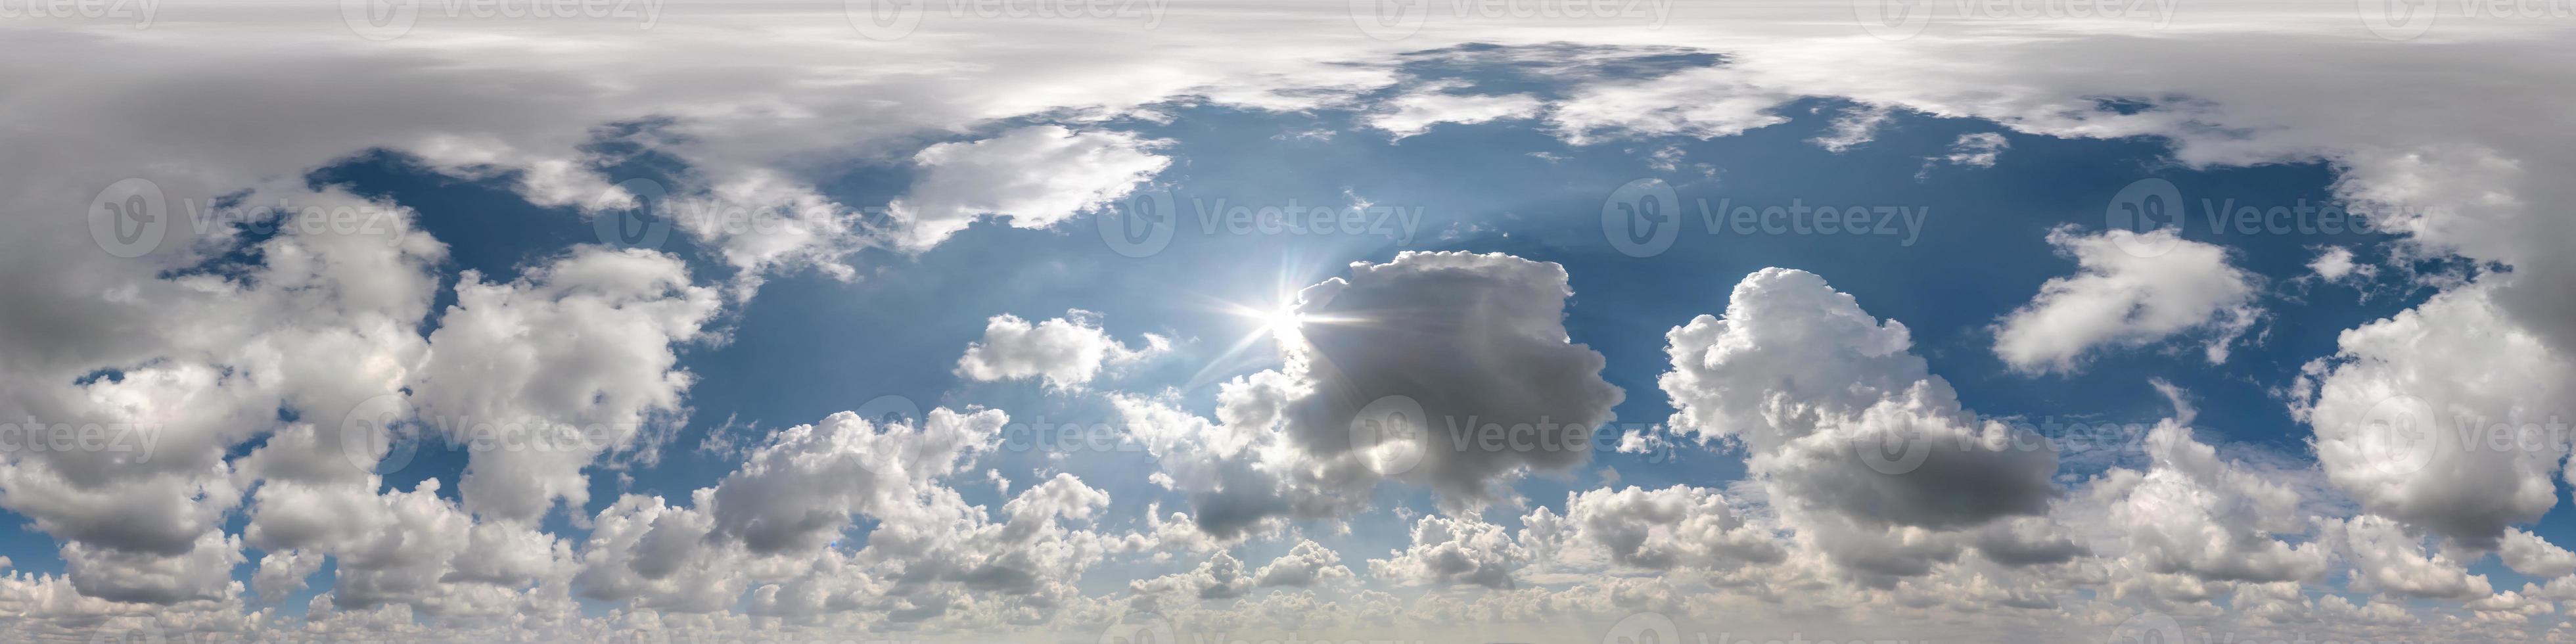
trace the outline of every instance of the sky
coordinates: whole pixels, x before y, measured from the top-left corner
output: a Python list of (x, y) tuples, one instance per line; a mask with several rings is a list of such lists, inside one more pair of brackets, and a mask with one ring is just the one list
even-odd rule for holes
[(2559, 60), (2576, 12), (2551, 3), (1618, 0), (1054, 1), (353, 0), (343, 3), (67, 0), (0, 4), (0, 466), (0, 640), (83, 642), (1404, 642), (1457, 643), (2547, 641), (2576, 639), (2576, 522), (2555, 508), (2576, 478), (2576, 300), (2569, 293), (2571, 72)]

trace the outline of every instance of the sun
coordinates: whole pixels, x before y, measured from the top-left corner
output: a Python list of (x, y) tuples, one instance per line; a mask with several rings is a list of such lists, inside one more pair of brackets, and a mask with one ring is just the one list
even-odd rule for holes
[(1305, 316), (1292, 307), (1285, 307), (1259, 314), (1258, 319), (1263, 332), (1275, 338), (1294, 335), (1305, 322)]
[(1246, 344), (1263, 339), (1269, 339), (1282, 342), (1293, 342), (1299, 339), (1299, 329), (1314, 320), (1300, 310), (1297, 304), (1293, 301), (1264, 306), (1230, 303), (1225, 306), (1226, 313), (1250, 322), (1253, 328), (1240, 344)]

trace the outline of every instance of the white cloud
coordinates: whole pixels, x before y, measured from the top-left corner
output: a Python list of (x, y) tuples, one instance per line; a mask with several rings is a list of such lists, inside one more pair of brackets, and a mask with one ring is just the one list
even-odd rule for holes
[(1501, 527), (1470, 517), (1424, 516), (1413, 527), (1411, 544), (1407, 549), (1392, 552), (1388, 559), (1369, 559), (1369, 571), (1373, 576), (1406, 584), (1439, 586), (1470, 585), (1501, 589), (1515, 588), (1513, 571), (1527, 563), (1530, 554)]
[(2085, 357), (2105, 346), (2140, 347), (2191, 331), (2206, 334), (2205, 356), (2212, 365), (2225, 361), (2229, 345), (2252, 325), (2260, 312), (2253, 303), (2259, 278), (2229, 264), (2225, 247), (2179, 239), (2170, 228), (2142, 234), (2115, 229), (2087, 236), (2063, 226), (2049, 232), (2049, 242), (2080, 265), (2078, 274), (2049, 279), (2031, 301), (1997, 322), (1994, 352), (2014, 369), (2036, 373), (2076, 371)]
[(1967, 531), (1999, 519), (2043, 514), (2054, 491), (2048, 477), (2056, 470), (2056, 454), (2034, 435), (1966, 412), (1948, 384), (1911, 353), (1911, 334), (1901, 322), (1877, 320), (1813, 273), (1772, 267), (1749, 275), (1734, 287), (1723, 317), (1703, 315), (1666, 333), (1672, 369), (1658, 380), (1677, 408), (1668, 425), (1705, 443), (1723, 441), (1745, 447), (1748, 470), (1782, 511), (1784, 522), (1828, 551), (1836, 563), (1860, 573), (1901, 576), (1920, 574), (1932, 563), (1956, 557)]
[(225, 599), (240, 592), (240, 584), (229, 575), (232, 568), (243, 562), (240, 538), (214, 530), (201, 534), (189, 550), (175, 557), (94, 547), (78, 541), (64, 545), (60, 552), (74, 586), (81, 595), (119, 602), (159, 604)]
[(1145, 334), (1142, 347), (1131, 348), (1115, 340), (1099, 327), (1098, 315), (1075, 309), (1063, 317), (1032, 323), (1007, 313), (989, 318), (982, 340), (967, 347), (957, 366), (958, 373), (972, 380), (985, 381), (1043, 378), (1050, 388), (1061, 390), (1078, 389), (1098, 376), (1104, 365), (1121, 365), (1153, 357), (1170, 351), (1170, 341), (1161, 335)]
[(2355, 255), (2351, 249), (2341, 246), (2327, 246), (2306, 266), (2317, 276), (2329, 282), (2340, 281), (2349, 276), (2357, 276), (2362, 279), (2367, 279), (2376, 274), (2376, 266), (2355, 263)]
[(1687, 136), (1704, 139), (1734, 135), (1752, 129), (1788, 122), (1773, 111), (1797, 96), (1767, 87), (1730, 65), (1688, 70), (1647, 80), (1609, 80), (1583, 85), (1570, 96), (1551, 105), (1547, 120), (1560, 137), (1579, 145), (1622, 137)]
[(2296, 491), (2243, 466), (2218, 459), (2215, 448), (2192, 439), (2188, 414), (2156, 424), (2144, 440), (2151, 462), (2147, 470), (2113, 469), (2095, 480), (2085, 493), (2109, 507), (2110, 525), (2117, 526), (2126, 555), (2154, 574), (2189, 574), (2210, 581), (2299, 582), (2319, 580), (2326, 571), (2330, 558), (2328, 547), (2314, 542), (2291, 545), (2275, 535), (2303, 533), (2307, 527)]
[(2354, 589), (2388, 593), (2399, 596), (2467, 600), (2483, 597), (2494, 592), (2485, 576), (2468, 574), (2462, 564), (2439, 552), (2426, 552), (2422, 537), (2407, 532), (2404, 526), (2387, 518), (2374, 515), (2361, 515), (2331, 527), (2342, 541), (2340, 550), (2351, 558), (2354, 568)]
[(2002, 134), (1993, 132), (1961, 134), (1950, 146), (1949, 152), (1943, 157), (1926, 160), (1944, 162), (1954, 165), (1983, 168), (1994, 166), (2001, 153), (2009, 147), (2009, 142)]
[(2556, 481), (2568, 451), (2565, 433), (2546, 431), (2547, 423), (2572, 416), (2564, 406), (2576, 384), (2576, 372), (2541, 336), (2519, 329), (2495, 299), (2495, 285), (2483, 282), (2445, 292), (2412, 309), (2341, 334), (2336, 355), (2306, 364), (2294, 411), (2314, 430), (2316, 455), (2327, 477), (2370, 512), (2451, 537), (2478, 548), (2493, 548), (2512, 524), (2534, 521), (2557, 503)]
[(1836, 116), (1831, 123), (1828, 133), (1809, 140), (1830, 152), (1842, 153), (1874, 140), (1878, 129), (1894, 116), (1893, 111), (1879, 106), (1862, 105), (1846, 109)]
[(965, 415), (938, 408), (917, 426), (880, 427), (850, 412), (837, 413), (814, 425), (801, 425), (780, 431), (753, 452), (745, 464), (718, 484), (712, 493), (714, 534), (743, 542), (754, 554), (809, 553), (831, 541), (859, 514), (883, 518), (914, 511), (934, 481), (960, 472), (978, 454), (993, 448), (1008, 417), (995, 409)]
[(1113, 131), (1074, 131), (1054, 124), (1017, 128), (979, 141), (940, 143), (921, 150), (913, 159), (922, 168), (907, 193), (889, 204), (890, 214), (902, 227), (892, 233), (898, 245), (916, 250), (934, 246), (984, 214), (1008, 219), (1011, 226), (1041, 229), (1122, 198), (1170, 164), (1170, 159), (1152, 152), (1163, 143)]
[[(1625, 393), (1601, 379), (1602, 355), (1570, 340), (1562, 322), (1570, 292), (1563, 267), (1501, 254), (1403, 252), (1387, 263), (1354, 263), (1351, 277), (1329, 279), (1301, 291), (1294, 311), (1306, 322), (1280, 342), (1288, 369), (1264, 371), (1221, 384), (1215, 423), (1155, 401), (1125, 395), (1114, 400), (1129, 428), (1162, 465), (1161, 481), (1194, 495), (1195, 519), (1203, 530), (1226, 540), (1266, 531), (1285, 518), (1332, 519), (1363, 506), (1373, 485), (1387, 479), (1427, 484), (1449, 508), (1477, 507), (1508, 498), (1497, 483), (1530, 471), (1565, 471), (1588, 460), (1591, 434)], [(1479, 439), (1520, 430), (1514, 441)], [(1411, 329), (1442, 329), (1428, 336)]]
[(1433, 126), (1445, 123), (1474, 124), (1506, 119), (1535, 118), (1544, 102), (1528, 94), (1490, 95), (1450, 93), (1454, 85), (1426, 83), (1405, 94), (1386, 101), (1381, 111), (1366, 116), (1363, 121), (1371, 127), (1386, 131), (1398, 140), (1428, 132)]
[(677, 368), (674, 344), (695, 340), (722, 303), (715, 290), (693, 285), (681, 260), (653, 251), (580, 247), (569, 256), (528, 270), (511, 283), (488, 283), (470, 269), (459, 278), (456, 303), (442, 315), (412, 389), (420, 418), (455, 442), (482, 441), (506, 447), (473, 451), (459, 489), (468, 509), (487, 516), (534, 522), (559, 498), (577, 509), (590, 497), (584, 469), (603, 453), (659, 449), (637, 440), (646, 428), (685, 420), (684, 394), (694, 376)]
[(1258, 570), (1253, 576), (1256, 585), (1264, 587), (1308, 587), (1351, 580), (1354, 576), (1348, 568), (1340, 565), (1341, 558), (1338, 553), (1310, 540), (1300, 540), (1289, 552), (1280, 556)]
[(2553, 579), (2576, 573), (2576, 553), (2553, 544), (2535, 534), (2517, 529), (2507, 531), (2499, 551), (2502, 562), (2514, 571), (2531, 576), (2546, 579)]
[(1753, 523), (1718, 490), (1680, 485), (1653, 490), (1634, 487), (1570, 492), (1561, 518), (1545, 507), (1524, 518), (1524, 539), (1540, 557), (1571, 565), (1605, 562), (1628, 568), (1662, 571), (1676, 568), (1719, 569), (1776, 563), (1784, 559), (1787, 552), (1771, 527)]

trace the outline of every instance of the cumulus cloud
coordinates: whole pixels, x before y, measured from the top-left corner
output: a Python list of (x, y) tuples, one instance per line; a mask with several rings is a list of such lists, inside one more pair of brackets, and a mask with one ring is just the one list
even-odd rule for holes
[(2259, 278), (2229, 264), (2228, 250), (2216, 245), (2180, 239), (2171, 228), (2142, 233), (2116, 229), (2085, 236), (2069, 226), (2051, 230), (2047, 239), (2063, 255), (2078, 261), (2078, 274), (2050, 279), (2031, 300), (1996, 324), (1995, 353), (2014, 369), (2037, 373), (2075, 371), (2087, 355), (2105, 346), (2139, 347), (2187, 332), (2208, 334), (2204, 354), (2212, 365), (2226, 360), (2229, 345), (2253, 324), (2259, 312), (2253, 303)]
[(921, 168), (908, 192), (888, 205), (891, 216), (902, 226), (892, 233), (900, 246), (913, 249), (929, 248), (964, 228), (981, 215), (1008, 219), (1011, 226), (1041, 229), (1122, 198), (1168, 166), (1171, 160), (1152, 151), (1162, 143), (1115, 131), (1075, 131), (1056, 124), (1016, 128), (983, 140), (935, 144), (922, 150), (912, 158)]
[(1602, 355), (1568, 339), (1562, 320), (1570, 290), (1562, 266), (1500, 254), (1404, 252), (1388, 263), (1355, 263), (1349, 278), (1331, 278), (1300, 292), (1294, 311), (1305, 323), (1279, 338), (1287, 368), (1256, 373), (1221, 384), (1215, 421), (1172, 409), (1167, 403), (1127, 395), (1116, 400), (1124, 419), (1162, 466), (1160, 481), (1194, 495), (1195, 521), (1209, 533), (1231, 539), (1282, 518), (1337, 518), (1362, 505), (1372, 485), (1387, 479), (1427, 484), (1448, 507), (1476, 507), (1506, 498), (1496, 483), (1526, 471), (1563, 471), (1587, 460), (1594, 430), (1625, 393), (1601, 379)]
[(471, 269), (460, 276), (455, 303), (442, 315), (413, 388), (419, 417), (454, 442), (493, 441), (512, 447), (473, 451), (459, 489), (469, 510), (491, 516), (533, 522), (559, 499), (576, 508), (590, 497), (584, 469), (603, 452), (658, 449), (636, 441), (646, 427), (684, 421), (683, 397), (694, 376), (677, 368), (674, 344), (695, 340), (722, 303), (713, 289), (693, 285), (680, 259), (648, 250), (583, 247), (550, 264), (530, 268), (510, 283), (487, 283)]
[(2508, 530), (2498, 551), (2502, 562), (2514, 571), (2535, 577), (2550, 579), (2576, 574), (2576, 553), (2551, 543), (2538, 535), (2521, 530)]
[(2467, 573), (2463, 564), (2441, 553), (2427, 551), (2422, 537), (2408, 532), (2404, 526), (2387, 518), (2374, 515), (2361, 515), (2331, 527), (2342, 541), (2340, 549), (2351, 557), (2354, 568), (2353, 588), (2409, 597), (2469, 600), (2490, 595), (2493, 591), (2486, 577)]
[(1219, 552), (1191, 571), (1152, 579), (1141, 579), (1130, 583), (1131, 590), (1140, 594), (1178, 594), (1195, 599), (1231, 599), (1244, 596), (1253, 588), (1253, 581), (1246, 573), (1244, 565), (1229, 554)]
[(1515, 588), (1513, 571), (1529, 562), (1529, 553), (1501, 527), (1470, 517), (1453, 518), (1438, 516), (1426, 516), (1417, 521), (1411, 533), (1412, 542), (1407, 548), (1391, 552), (1389, 558), (1368, 560), (1369, 570), (1374, 576), (1405, 584), (1434, 586), (1469, 585), (1500, 589)]
[(2308, 527), (2296, 491), (2256, 471), (2220, 459), (2212, 446), (2193, 440), (2187, 416), (2163, 421), (2150, 429), (2144, 443), (2151, 460), (2145, 471), (2117, 468), (2094, 480), (2086, 494), (2108, 507), (2111, 524), (2120, 528), (2125, 554), (2153, 574), (2188, 574), (2208, 581), (2261, 583), (2315, 581), (2325, 573), (2330, 560), (2329, 547), (2316, 542), (2293, 544), (2280, 540), (2279, 535), (2304, 533)]
[(1563, 517), (1544, 507), (1523, 518), (1524, 539), (1542, 557), (1577, 565), (1606, 556), (1607, 562), (1622, 567), (1658, 571), (1684, 567), (1696, 569), (1722, 569), (1751, 564), (1771, 564), (1784, 560), (1788, 551), (1772, 527), (1754, 523), (1717, 490), (1680, 485), (1652, 490), (1633, 487), (1569, 492)]
[(1308, 587), (1353, 579), (1352, 571), (1340, 564), (1341, 559), (1338, 553), (1310, 540), (1300, 540), (1291, 550), (1265, 565), (1252, 576), (1256, 585), (1264, 587)]
[(840, 412), (816, 424), (783, 429), (751, 454), (747, 462), (713, 488), (713, 533), (742, 541), (753, 553), (809, 552), (834, 539), (856, 514), (885, 518), (913, 509), (934, 481), (960, 472), (975, 455), (992, 448), (1008, 418), (997, 409), (964, 414), (938, 408), (916, 426), (879, 427), (851, 412)]
[(2342, 333), (2336, 355), (2306, 364), (2295, 411), (2313, 430), (2317, 458), (2329, 479), (2374, 514), (2428, 529), (2481, 550), (2495, 547), (2512, 524), (2534, 521), (2557, 503), (2556, 484), (2568, 450), (2566, 433), (2548, 431), (2549, 423), (2572, 416), (2562, 407), (2576, 382), (2576, 372), (2540, 335), (2520, 329), (2494, 299), (2494, 285), (2481, 283), (2442, 293), (2415, 308)]
[(957, 366), (958, 373), (972, 380), (985, 381), (1043, 378), (1049, 387), (1060, 390), (1076, 389), (1090, 382), (1107, 365), (1118, 365), (1140, 361), (1170, 351), (1170, 340), (1162, 336), (1145, 333), (1142, 347), (1132, 348), (1115, 340), (1099, 327), (1098, 315), (1074, 309), (1064, 317), (1033, 323), (1007, 313), (989, 318), (982, 340), (969, 345)]
[(1817, 540), (1841, 564), (1860, 570), (1917, 575), (1928, 563), (1955, 557), (1964, 535), (1946, 535), (2010, 517), (2042, 515), (2055, 493), (2056, 454), (2033, 436), (1997, 421), (1980, 419), (1962, 408), (1952, 388), (1912, 354), (1910, 332), (1901, 322), (1877, 320), (1812, 272), (1773, 268), (1753, 273), (1734, 286), (1724, 316), (1703, 315), (1666, 333), (1671, 367), (1658, 381), (1677, 408), (1668, 425), (1682, 435), (1744, 447), (1748, 469), (1801, 534)]

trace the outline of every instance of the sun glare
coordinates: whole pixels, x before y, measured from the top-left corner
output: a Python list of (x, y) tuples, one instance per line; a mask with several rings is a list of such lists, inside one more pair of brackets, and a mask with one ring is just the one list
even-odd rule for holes
[(1298, 329), (1304, 322), (1304, 316), (1291, 308), (1282, 308), (1263, 314), (1260, 319), (1263, 331), (1275, 337), (1296, 333)]

